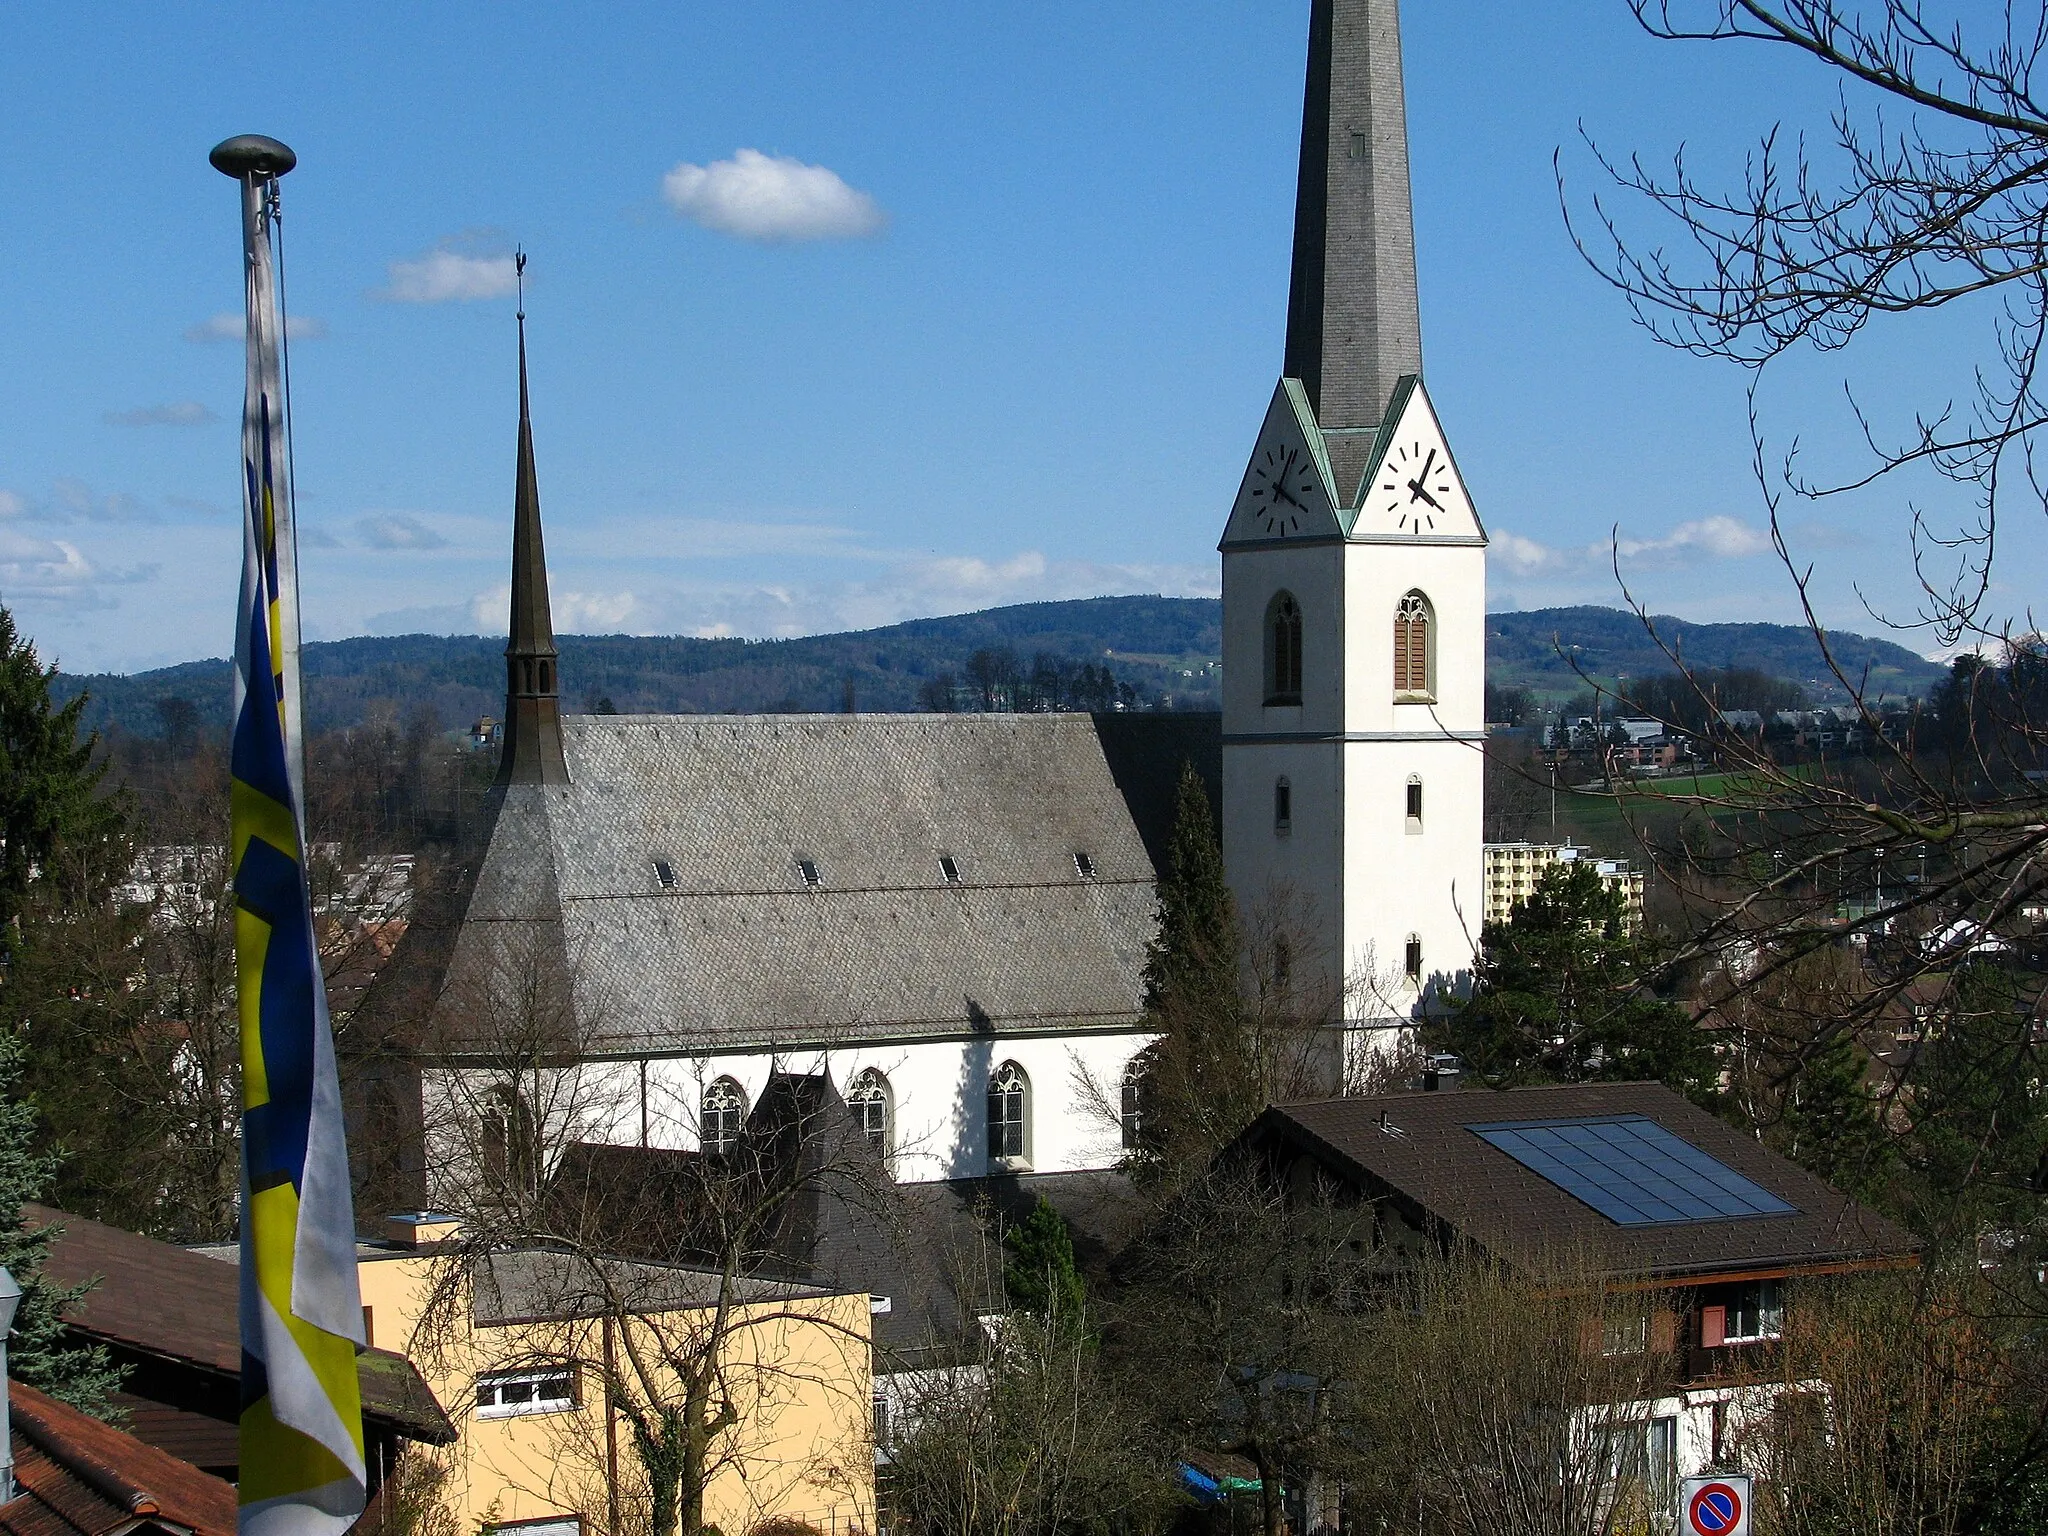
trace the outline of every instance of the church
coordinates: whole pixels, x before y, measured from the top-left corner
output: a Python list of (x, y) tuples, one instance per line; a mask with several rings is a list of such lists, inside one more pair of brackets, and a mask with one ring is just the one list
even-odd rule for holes
[[(1482, 912), (1484, 533), (1423, 381), (1397, 0), (1313, 0), (1284, 363), (1233, 502), (1220, 486), (1224, 691), (1221, 715), (994, 714), (675, 716), (564, 716), (551, 619), (522, 320), (506, 727), (487, 833), (421, 894), (411, 927), (365, 1005), (370, 1035), (402, 1018), (428, 1021), (407, 1075), (375, 1079), (366, 1125), (469, 1126), (424, 1133), (408, 1203), (431, 1208), (438, 1176), (471, 1145), (489, 1157), (520, 1132), (615, 1147), (716, 1151), (733, 1141), (776, 1073), (823, 1075), (904, 1185), (1113, 1168), (1132, 1129), (1131, 1072), (1146, 1043), (1141, 980), (1176, 781), (1187, 762), (1210, 784), (1230, 883), (1242, 911), (1287, 910), (1282, 982), (1340, 993), (1347, 1049), (1368, 1052), (1468, 978)], [(547, 1063), (512, 1084), (495, 1064), (513, 1058)]]

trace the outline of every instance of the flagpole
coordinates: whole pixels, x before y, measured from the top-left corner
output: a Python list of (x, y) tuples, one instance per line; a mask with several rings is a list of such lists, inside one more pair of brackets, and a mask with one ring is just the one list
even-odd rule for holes
[[(288, 428), (289, 384), (280, 362), (286, 320), (281, 282), (272, 239), (280, 218), (279, 179), (297, 166), (297, 155), (284, 143), (268, 136), (251, 134), (226, 139), (209, 153), (210, 164), (239, 183), (241, 192), (246, 310), (249, 335), (268, 335), (276, 345), (247, 347), (246, 400), (268, 400), (276, 438), (285, 448), (271, 467), (274, 495), (277, 622), (273, 660), (281, 679), (288, 767), (303, 836), (305, 803), (300, 658), (301, 632), (296, 565), (295, 489)], [(262, 422), (245, 411), (243, 453), (245, 462), (260, 462)], [(242, 702), (238, 691), (234, 703), (238, 714)]]
[(298, 649), (299, 634), (280, 303), (275, 256), (276, 182), (297, 163), (291, 150), (274, 139), (248, 134), (215, 147), (210, 163), (240, 183), (247, 297), (247, 380), (242, 437), (244, 538), (235, 659), (235, 724), (230, 756), (231, 836), (241, 1054), (240, 1327), (242, 1350), (238, 1515), (239, 1536), (340, 1536), (363, 1510), (368, 1485), (356, 1351), (364, 1342), (341, 1094), (308, 881)]

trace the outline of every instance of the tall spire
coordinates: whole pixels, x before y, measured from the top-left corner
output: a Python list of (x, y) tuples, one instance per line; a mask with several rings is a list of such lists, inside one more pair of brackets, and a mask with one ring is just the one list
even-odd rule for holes
[(1421, 344), (1397, 0), (1311, 0), (1309, 47), (1284, 373), (1301, 381), (1326, 435), (1340, 495), (1352, 500), (1372, 439), (1401, 376), (1421, 372)]
[(523, 273), (526, 260), (523, 251), (514, 258), (521, 286), (518, 320), (519, 413), (509, 637), (505, 653), (507, 668), (506, 718), (497, 785), (570, 783), (563, 747), (558, 692), (558, 656), (553, 635), (529, 407), (523, 300)]

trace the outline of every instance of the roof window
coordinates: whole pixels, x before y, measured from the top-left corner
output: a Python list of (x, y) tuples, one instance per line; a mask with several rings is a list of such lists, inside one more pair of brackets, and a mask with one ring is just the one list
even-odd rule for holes
[(1096, 874), (1096, 867), (1090, 855), (1085, 851), (1076, 850), (1073, 855), (1074, 864), (1078, 875), (1085, 879), (1093, 879)]
[(956, 860), (951, 855), (940, 855), (939, 864), (942, 875), (947, 884), (962, 884), (962, 877)]
[(671, 862), (662, 858), (655, 858), (652, 863), (659, 884), (662, 889), (674, 888), (675, 876)]
[(814, 861), (800, 856), (796, 861), (799, 872), (807, 888), (817, 888), (821, 883), (821, 877)]

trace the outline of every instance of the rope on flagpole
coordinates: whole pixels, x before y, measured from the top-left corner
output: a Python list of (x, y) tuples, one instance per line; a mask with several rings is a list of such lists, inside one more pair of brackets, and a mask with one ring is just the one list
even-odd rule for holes
[(286, 490), (292, 545), (292, 568), (297, 569), (298, 546), (297, 542), (298, 526), (296, 503), (297, 480), (294, 442), (284, 233), (282, 224), (280, 179), (272, 176), (267, 185), (266, 212), (274, 233), (280, 364), (280, 386), (284, 436), (284, 452), (287, 480)]

